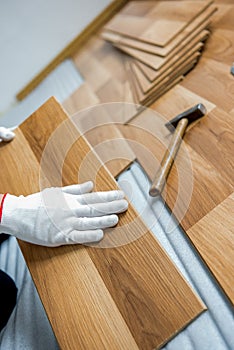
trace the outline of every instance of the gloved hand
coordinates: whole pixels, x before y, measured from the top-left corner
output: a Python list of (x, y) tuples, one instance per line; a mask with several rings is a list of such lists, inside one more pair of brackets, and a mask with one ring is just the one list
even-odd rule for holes
[(37, 193), (25, 197), (21, 196), (18, 197), (8, 194), (3, 197), (2, 204), (2, 216), (0, 226), (0, 232), (7, 233), (25, 241), (40, 245), (53, 247), (68, 244), (96, 242), (103, 238), (103, 229), (114, 226), (118, 223), (118, 217), (116, 214), (121, 213), (127, 210), (128, 205), (127, 201), (123, 199), (125, 194), (121, 191), (94, 192), (89, 193), (93, 188), (93, 183), (90, 181), (79, 185), (75, 185), (59, 188), (49, 188)]
[(14, 132), (11, 131), (11, 130), (4, 127), (0, 127), (0, 142), (4, 141), (7, 142), (11, 141), (15, 136)]

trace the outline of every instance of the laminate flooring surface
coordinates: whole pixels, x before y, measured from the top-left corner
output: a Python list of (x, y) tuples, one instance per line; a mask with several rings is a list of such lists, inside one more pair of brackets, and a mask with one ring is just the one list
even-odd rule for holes
[[(128, 194), (132, 204), (138, 212), (143, 214), (142, 219), (151, 223), (152, 232), (162, 245), (186, 279), (196, 290), (208, 307), (208, 310), (201, 315), (165, 345), (162, 350), (179, 350), (183, 349), (200, 350), (214, 349), (219, 350), (228, 350), (234, 348), (233, 321), (234, 323), (231, 305), (187, 239), (184, 234), (179, 228), (175, 227), (173, 234), (168, 234), (166, 229), (171, 215), (164, 205), (162, 201), (148, 198), (146, 190), (150, 185), (144, 173), (137, 163), (134, 163), (129, 170), (121, 174), (118, 179), (118, 183)], [(4, 349), (12, 349), (16, 350), (27, 349), (39, 350), (44, 349), (56, 350), (59, 348), (34, 285), (19, 248), (16, 240), (12, 237), (0, 246), (0, 268), (8, 273), (15, 281), (19, 291), (17, 306), (10, 319), (7, 326), (0, 334), (0, 347)], [(37, 336), (40, 332), (40, 343)]]
[[(124, 10), (113, 17), (110, 22), (105, 25), (104, 29), (122, 34), (129, 37), (136, 38), (141, 41), (154, 44), (160, 46), (165, 46), (178, 34), (205, 9), (210, 5), (211, 1), (187, 1), (182, 3), (177, 1), (172, 2), (168, 1), (157, 2), (159, 3), (152, 2), (151, 4), (152, 8), (147, 13), (144, 8), (143, 16), (138, 13), (133, 15), (129, 14), (131, 8), (134, 7), (138, 7), (138, 2), (128, 4)], [(128, 14), (125, 14), (127, 10)]]
[[(102, 241), (94, 247), (74, 246), (66, 246), (55, 249), (31, 245), (21, 241), (20, 245), (61, 348), (66, 349), (77, 347), (86, 349), (94, 347), (111, 348), (151, 349), (160, 347), (179, 331), (205, 310), (205, 306), (194, 293), (160, 245), (131, 206), (129, 210), (121, 215), (118, 229), (111, 229)], [(51, 99), (42, 107), (16, 131), (16, 139), (10, 144), (1, 145), (1, 161), (6, 172), (1, 182), (1, 191), (26, 194), (38, 191), (40, 186), (47, 187), (52, 184), (55, 186), (77, 182), (77, 169), (79, 183), (89, 179), (96, 181), (96, 190), (105, 190), (118, 187), (110, 174), (100, 163), (94, 152), (90, 152), (90, 146), (74, 127), (75, 120), (70, 121), (61, 107), (54, 99)], [(25, 163), (22, 159), (27, 159), (27, 165), (30, 170), (27, 180), (25, 176)], [(22, 160), (14, 163), (15, 155), (19, 153), (19, 149), (23, 150), (21, 154)], [(17, 182), (11, 170), (12, 165), (18, 173)], [(95, 329), (95, 334), (90, 338), (90, 329)], [(52, 133), (54, 138), (50, 139)]]

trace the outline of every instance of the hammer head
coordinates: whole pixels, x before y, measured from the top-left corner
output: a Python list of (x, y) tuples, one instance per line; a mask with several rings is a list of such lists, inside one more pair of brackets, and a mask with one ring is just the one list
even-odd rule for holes
[(186, 118), (188, 121), (188, 125), (200, 118), (204, 116), (207, 112), (207, 111), (204, 105), (200, 103), (191, 108), (178, 115), (170, 121), (165, 124), (166, 127), (172, 132), (174, 131), (177, 125), (180, 120)]

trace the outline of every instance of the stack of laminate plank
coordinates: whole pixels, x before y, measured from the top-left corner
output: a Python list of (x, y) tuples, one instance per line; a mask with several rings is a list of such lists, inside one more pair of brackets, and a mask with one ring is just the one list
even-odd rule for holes
[(135, 100), (137, 104), (149, 105), (173, 86), (182, 80), (185, 74), (189, 72), (196, 64), (198, 60), (205, 41), (209, 34), (209, 27), (212, 16), (216, 10), (212, 0), (193, 1), (131, 1), (117, 14), (106, 24), (102, 33), (102, 37), (124, 52), (129, 55), (128, 65), (129, 77)]

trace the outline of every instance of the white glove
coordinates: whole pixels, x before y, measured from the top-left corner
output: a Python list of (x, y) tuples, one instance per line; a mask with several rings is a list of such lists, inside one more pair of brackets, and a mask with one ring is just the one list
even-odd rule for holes
[(113, 214), (121, 213), (128, 209), (128, 205), (127, 201), (123, 199), (125, 194), (121, 191), (95, 192), (89, 193), (93, 188), (93, 183), (90, 181), (79, 185), (75, 185), (59, 188), (49, 188), (37, 193), (25, 197), (21, 196), (17, 197), (9, 194), (6, 195), (2, 203), (2, 217), (0, 225), (0, 232), (7, 233), (25, 241), (40, 245), (53, 247), (68, 244), (97, 242), (103, 238), (103, 229), (115, 226), (118, 222), (118, 216)]
[(15, 136), (15, 133), (11, 131), (11, 130), (4, 127), (0, 127), (0, 142), (4, 141), (7, 142), (11, 141)]

